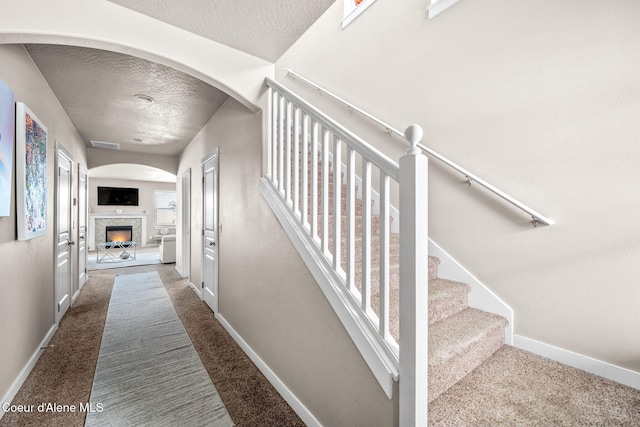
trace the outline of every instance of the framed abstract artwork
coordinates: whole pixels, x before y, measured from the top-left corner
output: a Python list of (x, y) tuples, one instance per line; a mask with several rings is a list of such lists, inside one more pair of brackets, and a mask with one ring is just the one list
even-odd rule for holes
[(10, 88), (0, 79), (0, 217), (10, 217), (11, 205), (12, 182), (13, 170), (13, 156), (15, 136), (15, 102), (14, 95)]
[(27, 240), (46, 233), (47, 193), (47, 129), (42, 123), (29, 109), (25, 104), (18, 102), (16, 108), (16, 191), (17, 207), (16, 212), (17, 218), (18, 240)]

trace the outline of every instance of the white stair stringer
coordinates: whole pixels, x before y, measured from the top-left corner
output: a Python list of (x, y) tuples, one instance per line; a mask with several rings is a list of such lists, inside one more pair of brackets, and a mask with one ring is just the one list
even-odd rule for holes
[(505, 328), (505, 343), (513, 346), (513, 310), (485, 285), (478, 279), (474, 276), (449, 254), (429, 237), (429, 255), (436, 257), (441, 261), (438, 267), (439, 276), (449, 279), (465, 283), (471, 287), (468, 297), (468, 305), (473, 308), (499, 315), (507, 319), (508, 324)]
[(356, 302), (353, 298), (345, 289), (333, 268), (318, 251), (316, 245), (302, 227), (299, 221), (292, 214), (290, 209), (281, 198), (278, 191), (268, 179), (260, 178), (260, 191), (317, 282), (377, 380), (389, 399), (393, 398), (394, 383), (399, 379), (399, 359), (396, 351), (383, 342), (368, 318), (361, 316)]

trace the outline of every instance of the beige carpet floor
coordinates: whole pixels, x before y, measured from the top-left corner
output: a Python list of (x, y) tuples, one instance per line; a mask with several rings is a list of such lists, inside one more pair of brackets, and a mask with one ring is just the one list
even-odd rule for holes
[[(149, 266), (95, 271), (76, 302), (63, 319), (57, 332), (13, 402), (17, 404), (38, 404), (42, 402), (55, 402), (63, 404), (78, 404), (89, 400), (107, 309), (115, 275), (149, 271), (158, 271), (193, 344), (233, 420), (238, 426), (304, 426), (302, 422), (215, 319), (213, 314), (188, 287), (186, 280), (179, 278), (172, 265)], [(429, 425), (462, 427), (491, 426), (613, 426), (640, 427), (640, 391), (505, 345), (488, 360), (429, 405)], [(7, 413), (0, 421), (0, 426), (83, 426), (85, 413), (26, 414)]]
[(611, 427), (616, 426), (633, 427), (640, 426), (640, 391), (530, 353), (505, 345), (488, 360), (465, 377), (429, 405), (429, 426), (469, 427), (484, 426), (571, 426), (579, 427), (594, 426)]
[[(149, 266), (103, 270), (91, 272), (89, 280), (82, 290), (77, 300), (64, 317), (57, 332), (15, 398), (12, 404), (35, 405), (45, 402), (72, 405), (89, 402), (89, 398), (98, 357), (111, 292), (116, 275), (158, 271), (180, 318), (202, 362), (235, 424), (239, 426), (304, 426), (304, 424), (218, 322), (209, 308), (197, 298), (185, 279), (181, 279), (174, 270), (174, 265), (153, 265)], [(36, 413), (6, 413), (0, 421), (1, 427), (25, 426), (80, 427), (84, 425), (86, 413)]]

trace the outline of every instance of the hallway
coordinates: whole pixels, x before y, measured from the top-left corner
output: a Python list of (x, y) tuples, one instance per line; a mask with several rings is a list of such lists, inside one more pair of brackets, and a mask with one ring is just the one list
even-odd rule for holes
[[(235, 424), (241, 426), (303, 426), (302, 422), (218, 322), (211, 311), (189, 288), (186, 280), (179, 278), (172, 265), (145, 266), (94, 271), (78, 298), (61, 322), (58, 330), (25, 383), (13, 401), (12, 405), (35, 405), (35, 411), (31, 413), (7, 412), (0, 422), (0, 426), (84, 426), (86, 412), (52, 411), (38, 412), (38, 407), (41, 403), (59, 405), (74, 405), (76, 409), (90, 401), (90, 395), (112, 288), (116, 275), (154, 271), (158, 272), (177, 312), (201, 360), (220, 395)], [(181, 425), (190, 425), (187, 420)]]

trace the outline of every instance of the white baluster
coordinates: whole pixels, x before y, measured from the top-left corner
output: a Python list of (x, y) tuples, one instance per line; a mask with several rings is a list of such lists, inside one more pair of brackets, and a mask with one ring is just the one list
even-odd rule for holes
[(389, 251), (390, 247), (389, 242), (389, 234), (390, 226), (389, 222), (390, 214), (390, 178), (384, 172), (380, 171), (380, 201), (379, 224), (380, 247), (379, 264), (379, 292), (380, 296), (379, 307), (379, 333), (386, 341), (389, 337)]
[(300, 110), (296, 107), (294, 111), (294, 118), (293, 153), (293, 206), (294, 214), (300, 218), (299, 189), (300, 191), (300, 155), (299, 151), (300, 145), (299, 141), (300, 125)]
[(280, 97), (279, 104), (279, 109), (278, 120), (279, 124), (278, 128), (279, 132), (278, 143), (278, 189), (281, 194), (284, 194), (284, 138), (285, 116), (285, 101), (284, 97)]
[(293, 122), (292, 117), (292, 104), (288, 101), (286, 111), (286, 166), (285, 177), (286, 175), (285, 184), (285, 199), (288, 205), (292, 207), (291, 192), (292, 184), (291, 180), (292, 158), (292, 140), (291, 142), (292, 134), (292, 126)]
[(312, 166), (311, 177), (311, 233), (313, 240), (316, 241), (318, 237), (318, 181), (319, 141), (319, 137), (320, 127), (318, 123), (314, 121), (313, 124), (311, 161)]
[(329, 229), (328, 225), (329, 213), (329, 142), (330, 134), (328, 130), (323, 129), (322, 154), (322, 176), (321, 180), (322, 196), (322, 215), (321, 238), (321, 250), (324, 255), (328, 257), (329, 253), (328, 247), (329, 239)]
[(363, 183), (362, 198), (362, 302), (361, 300), (362, 308), (366, 313), (370, 313), (371, 309), (371, 238), (371, 162), (363, 157), (363, 162), (362, 179)]
[(354, 289), (355, 281), (355, 228), (355, 202), (356, 198), (355, 189), (356, 185), (355, 170), (355, 151), (349, 147), (347, 149), (347, 177), (346, 212), (346, 229), (347, 235), (346, 246), (346, 287), (350, 290)]
[(342, 193), (341, 180), (342, 150), (342, 141), (338, 138), (334, 136), (333, 163), (333, 172), (334, 182), (333, 195), (334, 199), (333, 230), (333, 268), (338, 272), (341, 268), (341, 213), (342, 211), (341, 206), (342, 202), (341, 193)]
[(303, 134), (302, 139), (302, 196), (301, 194), (302, 201), (302, 207), (301, 214), (302, 222), (306, 229), (309, 230), (308, 206), (309, 188), (308, 190), (309, 181), (308, 177), (309, 169), (308, 165), (309, 161), (309, 117), (305, 114), (303, 114), (302, 121), (302, 130)]
[(276, 133), (274, 107), (274, 90), (270, 87), (268, 87), (267, 94), (267, 100), (268, 104), (267, 109), (269, 115), (268, 118), (268, 124), (269, 128), (268, 137), (268, 144), (266, 158), (267, 156), (267, 175), (271, 181), (271, 182), (275, 183), (274, 170), (274, 164), (273, 160), (275, 151), (274, 149), (275, 137)]

